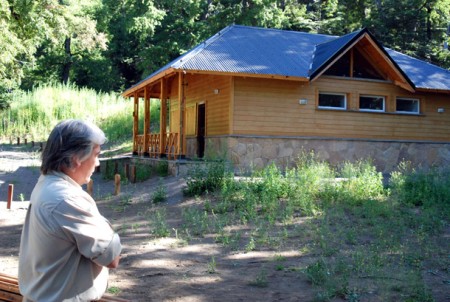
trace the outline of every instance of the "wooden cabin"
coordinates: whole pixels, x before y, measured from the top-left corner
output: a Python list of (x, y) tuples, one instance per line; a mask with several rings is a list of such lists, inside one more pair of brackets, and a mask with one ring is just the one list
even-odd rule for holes
[[(313, 150), (319, 158), (335, 163), (371, 158), (380, 171), (390, 172), (402, 161), (407, 160), (421, 166), (448, 165), (450, 161), (450, 71), (383, 47), (368, 30), (364, 29), (340, 37), (299, 32), (232, 25), (226, 28), (125, 91), (122, 96), (133, 99), (134, 104), (133, 155), (173, 159), (186, 159), (203, 158), (205, 154), (226, 157), (233, 164), (236, 173), (243, 173), (253, 169), (262, 168), (273, 162), (282, 167), (292, 166), (301, 152)], [(150, 133), (150, 98), (161, 101), (160, 129), (158, 133)], [(138, 110), (144, 110), (143, 130), (139, 128)]]

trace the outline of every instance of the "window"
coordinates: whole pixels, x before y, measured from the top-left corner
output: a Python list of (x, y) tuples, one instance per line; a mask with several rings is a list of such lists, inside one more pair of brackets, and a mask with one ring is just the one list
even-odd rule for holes
[(320, 108), (345, 110), (347, 106), (346, 101), (346, 94), (338, 93), (319, 93), (319, 98), (318, 107)]
[(381, 96), (363, 95), (365, 96), (360, 96), (359, 107), (360, 111), (371, 111), (384, 112), (385, 110), (385, 97)]
[(420, 110), (419, 101), (418, 99), (407, 98), (403, 98), (399, 97), (396, 100), (396, 112), (402, 113), (419, 114)]

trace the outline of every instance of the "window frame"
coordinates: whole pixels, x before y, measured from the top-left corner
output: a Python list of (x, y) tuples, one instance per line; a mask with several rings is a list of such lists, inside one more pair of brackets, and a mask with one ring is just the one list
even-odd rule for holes
[[(362, 94), (360, 95), (359, 96), (359, 104), (358, 102), (359, 111), (366, 112), (386, 112), (386, 96), (378, 95)], [(383, 102), (383, 108), (381, 109), (375, 109), (365, 108), (361, 108), (361, 98), (363, 98), (366, 97), (371, 98), (369, 97), (376, 98), (382, 98)]]
[[(420, 114), (420, 100), (419, 98), (405, 97), (396, 97), (395, 107), (395, 111), (396, 113), (405, 114), (413, 114), (411, 115), (417, 114), (415, 115)], [(397, 109), (398, 105), (397, 107), (398, 101), (399, 99), (404, 100), (416, 101), (417, 103), (417, 111), (401, 111)]]
[[(318, 92), (318, 94), (317, 105), (319, 109), (338, 110), (347, 110), (347, 95), (346, 93), (332, 92)], [(323, 106), (320, 105), (320, 96), (322, 95), (326, 95), (343, 96), (344, 98), (344, 107)]]

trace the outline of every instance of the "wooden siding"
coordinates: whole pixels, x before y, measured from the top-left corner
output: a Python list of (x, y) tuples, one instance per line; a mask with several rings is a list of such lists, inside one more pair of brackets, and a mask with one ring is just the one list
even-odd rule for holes
[[(323, 77), (310, 84), (291, 81), (246, 78), (236, 77), (234, 83), (233, 134), (244, 135), (301, 136), (366, 139), (431, 141), (446, 142), (450, 141), (450, 99), (449, 95), (437, 94), (411, 93), (390, 83), (378, 81), (350, 80), (331, 77)], [(317, 109), (318, 92), (338, 92), (347, 94), (347, 111)], [(362, 94), (386, 96), (386, 113), (364, 112), (359, 111), (359, 97)], [(420, 115), (395, 114), (395, 103), (396, 97), (408, 97), (420, 99)], [(299, 99), (307, 99), (308, 103), (304, 105), (299, 104)], [(444, 108), (445, 113), (437, 113), (438, 108)]]
[[(231, 81), (231, 77), (229, 76), (206, 75), (196, 74), (187, 74), (185, 80), (186, 84), (185, 88), (186, 98), (186, 126), (187, 134), (190, 135), (196, 134), (196, 128), (197, 104), (202, 103), (206, 103), (206, 135), (212, 135), (229, 134), (229, 129), (230, 111)], [(193, 113), (190, 108), (195, 108)]]

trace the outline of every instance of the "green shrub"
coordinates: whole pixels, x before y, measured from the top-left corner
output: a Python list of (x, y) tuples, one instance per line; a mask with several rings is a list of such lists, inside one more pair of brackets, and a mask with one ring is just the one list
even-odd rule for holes
[(160, 184), (153, 193), (151, 198), (152, 200), (152, 202), (157, 203), (165, 201), (167, 198), (167, 190), (161, 181), (161, 183)]
[(450, 170), (446, 168), (439, 169), (435, 167), (427, 170), (425, 169), (413, 167), (410, 162), (403, 162), (398, 165), (396, 170), (392, 172), (389, 182), (389, 187), (391, 196), (401, 203), (406, 205), (421, 206), (427, 209), (434, 209), (444, 217), (448, 219), (450, 216), (448, 209), (450, 206)]
[(202, 165), (194, 165), (193, 169), (190, 170), (187, 176), (186, 187), (182, 192), (187, 196), (197, 196), (201, 195), (206, 192), (212, 192), (216, 190), (221, 187), (224, 178), (226, 173), (225, 168), (225, 161), (207, 161)]
[(351, 163), (352, 162), (344, 162), (339, 173), (343, 180), (337, 183), (336, 184), (336, 190), (339, 192), (341, 200), (354, 205), (359, 205), (367, 200), (380, 198), (384, 194), (383, 177), (382, 172), (377, 172), (375, 167), (370, 160), (362, 160)]

